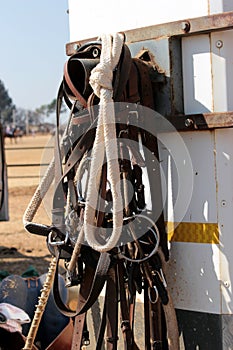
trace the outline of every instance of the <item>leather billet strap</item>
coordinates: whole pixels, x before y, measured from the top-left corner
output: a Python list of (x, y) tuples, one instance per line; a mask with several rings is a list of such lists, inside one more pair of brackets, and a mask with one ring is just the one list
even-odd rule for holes
[(126, 291), (124, 281), (125, 269), (124, 264), (122, 260), (119, 260), (117, 265), (118, 271), (119, 286), (120, 292), (120, 299), (121, 321), (121, 328), (123, 336), (124, 344), (124, 350), (139, 350), (139, 349), (134, 339), (132, 325), (132, 320), (130, 320), (130, 316), (128, 308), (128, 304), (126, 296)]
[(77, 307), (77, 310), (75, 311), (70, 310), (63, 302), (60, 296), (59, 289), (58, 276), (59, 253), (57, 250), (57, 267), (53, 286), (54, 298), (57, 306), (61, 313), (69, 317), (75, 317), (84, 313), (87, 312), (97, 299), (105, 284), (110, 266), (111, 262), (111, 257), (109, 253), (101, 253), (95, 270), (86, 264), (84, 273), (83, 278), (81, 282), (80, 289), (80, 294), (83, 293), (83, 297)]
[(115, 264), (109, 271), (107, 280), (104, 303), (101, 322), (99, 329), (96, 346), (96, 350), (101, 350), (102, 348), (105, 332), (107, 326), (106, 335), (106, 350), (117, 350), (118, 334), (118, 287), (117, 268)]

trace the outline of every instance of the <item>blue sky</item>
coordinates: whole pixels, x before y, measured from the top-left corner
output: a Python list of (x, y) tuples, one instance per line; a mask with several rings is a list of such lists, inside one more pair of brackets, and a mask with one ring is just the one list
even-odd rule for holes
[(68, 5), (68, 0), (0, 0), (0, 78), (3, 82), (16, 107), (21, 107), (27, 109), (35, 109), (41, 105), (50, 103), (56, 96), (57, 90), (62, 77), (64, 63), (67, 58), (65, 51), (65, 46), (69, 41), (69, 18), (67, 13)]

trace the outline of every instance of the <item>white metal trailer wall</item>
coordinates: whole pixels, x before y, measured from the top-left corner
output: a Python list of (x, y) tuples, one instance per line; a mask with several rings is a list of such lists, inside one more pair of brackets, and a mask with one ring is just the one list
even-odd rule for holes
[[(72, 41), (95, 37), (103, 33), (133, 29), (156, 24), (203, 16), (216, 13), (225, 12), (233, 10), (233, 4), (232, 0), (198, 0), (194, 1), (190, 0), (168, 0), (158, 1), (144, 0), (143, 3), (138, 0), (133, 1), (129, 0), (108, 1), (104, 0), (95, 1), (91, 1), (68, 0), (69, 4), (70, 39)], [(83, 15), (84, 13), (89, 15)]]

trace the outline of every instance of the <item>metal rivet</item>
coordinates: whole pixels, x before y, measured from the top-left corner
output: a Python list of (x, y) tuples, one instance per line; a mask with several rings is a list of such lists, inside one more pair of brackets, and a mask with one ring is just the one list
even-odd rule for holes
[(222, 200), (221, 202), (221, 206), (224, 207), (226, 206), (226, 200)]
[(181, 28), (185, 33), (186, 31), (186, 33), (190, 31), (190, 22), (186, 21), (183, 21), (181, 24)]
[(99, 55), (99, 50), (96, 48), (94, 48), (92, 54), (94, 58), (98, 57)]
[(219, 49), (223, 47), (223, 41), (221, 40), (217, 40), (215, 44), (218, 49)]
[(78, 44), (74, 44), (73, 47), (73, 48), (76, 52), (79, 48), (81, 46)]
[(188, 117), (185, 121), (185, 126), (188, 127), (192, 126), (193, 124), (193, 120), (189, 118)]
[(230, 283), (227, 281), (225, 281), (224, 284), (226, 288), (229, 288), (230, 287)]

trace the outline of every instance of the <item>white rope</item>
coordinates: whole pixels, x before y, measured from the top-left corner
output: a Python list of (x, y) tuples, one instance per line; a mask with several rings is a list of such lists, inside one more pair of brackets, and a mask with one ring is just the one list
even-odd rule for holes
[(57, 258), (53, 257), (50, 263), (45, 282), (44, 282), (42, 290), (38, 300), (38, 305), (36, 305), (36, 308), (32, 322), (27, 336), (24, 348), (21, 350), (29, 350), (33, 349), (34, 340), (35, 340), (40, 323), (50, 294), (50, 291), (52, 287), (55, 275), (56, 267), (56, 259)]
[[(97, 126), (96, 135), (92, 151), (92, 158), (90, 170), (90, 175), (87, 193), (86, 204), (84, 218), (84, 230), (87, 243), (95, 250), (101, 252), (108, 251), (117, 245), (122, 231), (123, 215), (123, 211), (122, 200), (120, 190), (120, 176), (118, 160), (118, 151), (115, 124), (115, 116), (113, 98), (113, 88), (112, 84), (113, 76), (113, 72), (119, 60), (123, 43), (123, 35), (117, 33), (113, 35), (101, 35), (102, 45), (102, 50), (99, 64), (91, 72), (90, 83), (94, 92), (100, 99), (100, 107)], [(96, 238), (97, 230), (101, 231), (101, 229), (96, 227), (95, 222), (95, 213), (98, 201), (99, 189), (100, 184), (102, 167), (106, 156), (108, 179), (110, 184), (113, 200), (113, 230), (111, 236), (105, 245), (101, 245)]]
[[(52, 183), (54, 179), (55, 175), (55, 157), (53, 157), (41, 181), (37, 187), (23, 215), (23, 223), (25, 230), (27, 225), (27, 224), (31, 223), (35, 215)], [(67, 135), (70, 128), (70, 121), (72, 117), (73, 113), (73, 109), (72, 107), (71, 112), (69, 118), (68, 124), (65, 131), (61, 141), (61, 157), (65, 156), (64, 155), (64, 144), (66, 135)]]
[(33, 195), (24, 213), (23, 217), (23, 221), (24, 227), (32, 221), (38, 209), (39, 208), (44, 197), (51, 185), (54, 178), (55, 165), (54, 158), (53, 158), (49, 165), (43, 178)]

